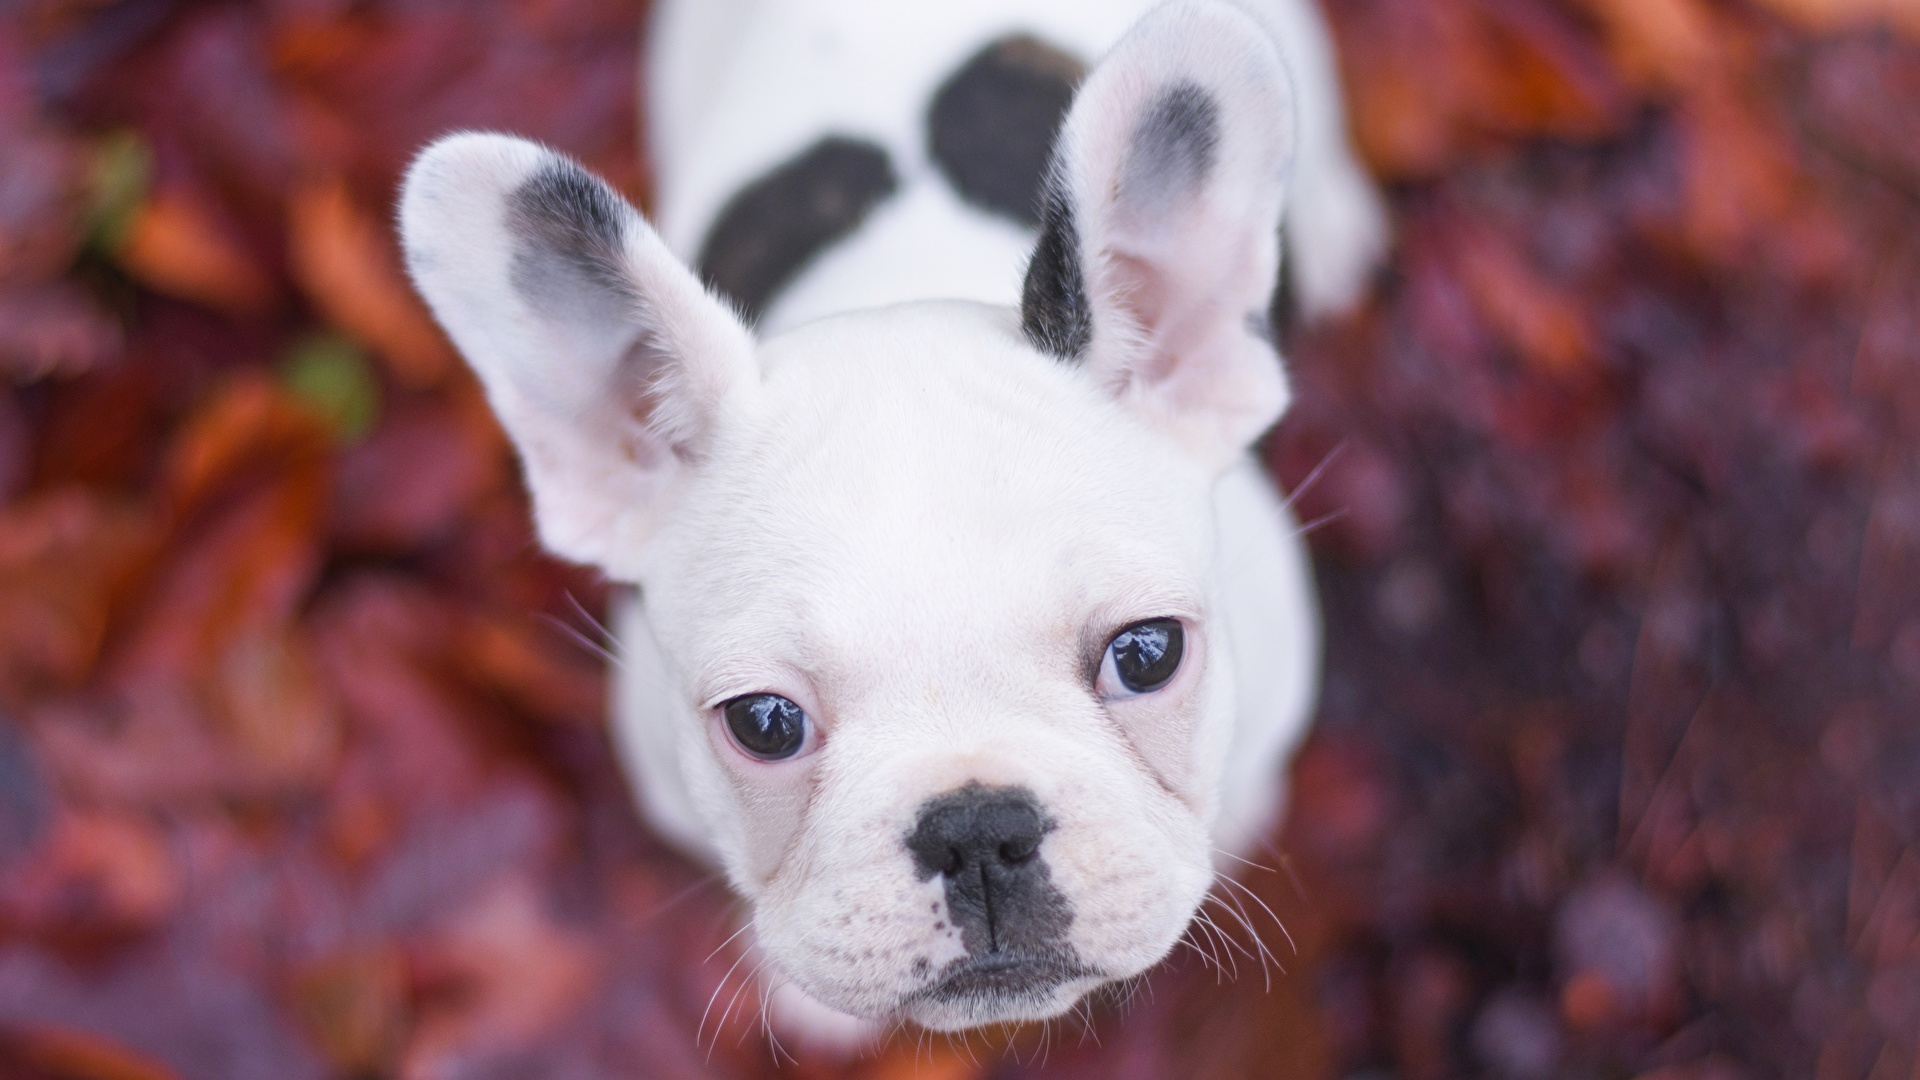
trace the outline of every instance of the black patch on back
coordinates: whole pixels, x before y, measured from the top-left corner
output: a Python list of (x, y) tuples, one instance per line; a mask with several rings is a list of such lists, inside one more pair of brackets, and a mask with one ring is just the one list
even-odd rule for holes
[(1021, 308), (1023, 333), (1036, 348), (1062, 361), (1074, 364), (1084, 359), (1092, 336), (1092, 318), (1079, 249), (1079, 238), (1071, 202), (1065, 190), (1064, 179), (1056, 176), (1047, 189), (1042, 211), (1042, 231), (1027, 270), (1023, 288)]
[(622, 319), (621, 311), (639, 300), (624, 265), (625, 206), (614, 190), (573, 162), (556, 158), (546, 163), (508, 196), (507, 226), (519, 241), (510, 270), (510, 282), (536, 308), (558, 308), (575, 318)]
[(1212, 97), (1198, 84), (1183, 81), (1162, 92), (1141, 116), (1135, 128), (1119, 182), (1121, 200), (1149, 211), (1163, 208), (1173, 199), (1188, 194), (1204, 182), (1216, 163), (1220, 134), (1219, 107)]
[(1052, 145), (1086, 69), (1077, 58), (1027, 34), (1000, 38), (977, 53), (944, 82), (934, 95), (928, 117), (931, 155), (960, 195), (973, 205), (1035, 227), (1042, 223), (1041, 195)]
[(712, 224), (698, 260), (699, 271), (708, 284), (731, 299), (749, 321), (758, 320), (774, 298), (816, 254), (857, 228), (873, 207), (897, 190), (898, 182), (885, 149), (868, 141), (830, 135), (735, 194)]

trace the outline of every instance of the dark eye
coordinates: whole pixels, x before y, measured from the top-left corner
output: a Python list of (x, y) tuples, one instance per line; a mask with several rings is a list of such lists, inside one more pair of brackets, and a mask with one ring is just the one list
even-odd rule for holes
[(1146, 621), (1129, 626), (1113, 638), (1103, 659), (1103, 674), (1108, 665), (1122, 687), (1132, 693), (1148, 693), (1159, 689), (1172, 679), (1179, 667), (1184, 649), (1184, 631), (1177, 619), (1163, 618)]
[(793, 701), (775, 694), (757, 693), (734, 698), (724, 703), (722, 709), (729, 730), (736, 744), (751, 756), (768, 762), (792, 757), (801, 750), (806, 741), (807, 721), (805, 712)]

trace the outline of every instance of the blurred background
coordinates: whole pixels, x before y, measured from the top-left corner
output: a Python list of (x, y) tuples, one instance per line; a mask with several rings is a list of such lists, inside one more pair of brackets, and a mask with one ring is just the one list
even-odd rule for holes
[(726, 939), (737, 911), (724, 887), (644, 833), (602, 735), (604, 584), (537, 553), (510, 455), (470, 380), (401, 277), (390, 224), (396, 174), (423, 141), (457, 126), (507, 128), (576, 154), (644, 203), (648, 176), (635, 139), (641, 0), (268, 0), (8, 0), (0, 5), (0, 1075), (10, 1080), (604, 1077), (1106, 1078), (1904, 1080), (1920, 1075), (1920, 14), (1917, 0), (1328, 0), (1363, 154), (1391, 191), (1399, 246), (1368, 307), (1344, 323), (1285, 329), (1299, 402), (1265, 450), (1311, 527), (1329, 631), (1325, 697), (1284, 828), (1241, 878), (1244, 924), (1224, 909), (1128, 1002), (1077, 1021), (960, 1044), (907, 1037), (850, 1066), (776, 1064)]

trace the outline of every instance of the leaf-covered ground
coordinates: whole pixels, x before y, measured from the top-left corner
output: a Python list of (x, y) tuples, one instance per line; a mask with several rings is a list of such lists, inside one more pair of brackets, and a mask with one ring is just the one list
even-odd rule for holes
[[(1127, 1002), (1061, 1025), (957, 1045), (909, 1036), (851, 1066), (785, 1063), (778, 1076), (887, 1078), (1166, 1077), (1904, 1080), (1920, 1074), (1920, 17), (1916, 0), (1329, 0), (1364, 154), (1391, 189), (1399, 245), (1369, 307), (1349, 322), (1287, 331), (1300, 401), (1267, 450), (1313, 528), (1329, 635), (1325, 699), (1285, 828), (1185, 948)], [(644, 199), (635, 117), (640, 6), (630, 0), (269, 0), (19, 0), (0, 8), (0, 1076), (30, 1080), (767, 1076), (777, 1067), (725, 938), (735, 911), (725, 889), (644, 833), (601, 734), (603, 585), (536, 552), (509, 454), (469, 380), (400, 277), (388, 223), (396, 173), (419, 143), (454, 126), (508, 128), (569, 150)]]

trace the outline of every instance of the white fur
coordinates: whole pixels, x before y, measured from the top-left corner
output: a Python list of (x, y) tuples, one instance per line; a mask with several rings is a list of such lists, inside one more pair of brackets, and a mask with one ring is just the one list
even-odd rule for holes
[[(1104, 55), (1157, 0), (968, 0), (952, 3), (903, 3), (896, 0), (661, 0), (656, 6), (645, 72), (650, 104), (645, 125), (654, 165), (657, 222), (671, 249), (692, 259), (714, 214), (739, 187), (830, 131), (870, 139), (887, 149), (906, 191), (851, 243), (828, 254), (765, 315), (760, 328), (773, 333), (826, 314), (934, 297), (1015, 303), (1030, 244), (983, 240), (982, 215), (957, 225), (954, 203), (927, 150), (924, 109), (937, 84), (986, 42), (1007, 32), (1029, 32), (1092, 61)], [(1309, 315), (1351, 307), (1386, 244), (1385, 217), (1375, 192), (1348, 145), (1331, 39), (1311, 0), (1234, 0), (1266, 26), (1283, 56), (1297, 90), (1299, 155), (1286, 225), (1293, 292)]]
[[(832, 1039), (902, 1016), (943, 1029), (1058, 1014), (1102, 981), (1138, 975), (1170, 950), (1213, 881), (1216, 852), (1246, 852), (1278, 812), (1281, 770), (1309, 712), (1318, 664), (1317, 620), (1303, 544), (1247, 447), (1284, 409), (1287, 385), (1272, 347), (1246, 328), (1274, 281), (1281, 200), (1294, 177), (1293, 278), (1312, 307), (1352, 300), (1383, 236), (1375, 201), (1342, 140), (1325, 34), (1303, 0), (1249, 6), (1191, 2), (1157, 10), (1121, 39), (1145, 5), (1062, 0), (919, 5), (825, 0), (666, 0), (654, 43), (653, 121), (663, 240), (622, 207), (614, 303), (529, 300), (509, 196), (555, 158), (502, 136), (456, 135), (425, 152), (409, 174), (400, 217), (414, 279), (475, 369), (523, 457), (543, 540), (642, 589), (616, 617), (624, 656), (614, 707), (617, 742), (650, 821), (665, 836), (721, 868), (751, 907), (756, 941), (771, 963), (778, 1013), (801, 1037)], [(1095, 328), (1083, 362), (1066, 364), (1029, 344), (1012, 307), (1032, 237), (962, 206), (925, 163), (920, 118), (934, 83), (991, 37), (1016, 28), (1099, 57), (1066, 125), (1061, 179), (1075, 196)], [(914, 995), (962, 947), (941, 916), (941, 879), (920, 880), (903, 842), (919, 806), (970, 781), (1028, 788), (1054, 821), (1040, 852), (1072, 910), (1071, 947), (1099, 975), (1068, 981), (1040, 1000), (940, 1005)], [(689, 254), (726, 196), (827, 130), (875, 136), (903, 166), (904, 190), (788, 289), (754, 337), (668, 253)], [(1140, 111), (1169, 83), (1199, 84), (1221, 108), (1218, 159), (1200, 186), (1142, 199), (1121, 178)], [(1144, 618), (1172, 616), (1189, 627), (1187, 654), (1171, 684), (1151, 695), (1103, 699), (1087, 682), (1111, 633)], [(785, 763), (755, 762), (730, 744), (717, 705), (751, 691), (789, 696), (818, 724), (814, 749)]]

